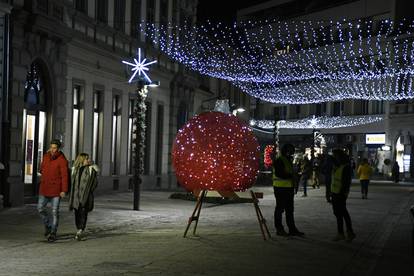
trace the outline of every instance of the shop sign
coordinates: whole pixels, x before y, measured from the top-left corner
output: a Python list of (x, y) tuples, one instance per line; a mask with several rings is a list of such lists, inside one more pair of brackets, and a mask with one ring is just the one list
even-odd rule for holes
[(372, 144), (381, 145), (385, 144), (385, 134), (366, 134), (366, 144), (368, 145)]

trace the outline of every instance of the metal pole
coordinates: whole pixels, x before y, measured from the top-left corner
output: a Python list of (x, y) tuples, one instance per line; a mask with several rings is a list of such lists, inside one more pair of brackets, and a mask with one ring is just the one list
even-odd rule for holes
[(140, 202), (140, 195), (141, 185), (142, 181), (141, 176), (143, 172), (143, 159), (145, 143), (145, 118), (146, 108), (145, 101), (147, 92), (143, 81), (138, 81), (136, 94), (136, 101), (134, 111), (134, 132), (135, 136), (134, 141), (134, 161), (133, 194), (134, 201), (133, 204), (133, 210), (139, 210)]
[(314, 188), (315, 186), (315, 166), (314, 162), (315, 156), (315, 136), (316, 130), (317, 129), (313, 128), (312, 135), (311, 156), (311, 160), (312, 172), (312, 184)]
[(275, 116), (274, 131), (274, 146), (273, 153), (274, 157), (273, 160), (276, 159), (277, 155), (276, 154), (279, 149), (279, 122)]

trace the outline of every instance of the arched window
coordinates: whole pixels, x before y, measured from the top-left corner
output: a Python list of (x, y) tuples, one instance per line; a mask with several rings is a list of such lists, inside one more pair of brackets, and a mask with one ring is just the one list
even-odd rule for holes
[(46, 107), (46, 95), (44, 78), (45, 76), (42, 71), (42, 66), (37, 62), (33, 62), (27, 72), (24, 93), (24, 112), (23, 116), (24, 120), (23, 134), (25, 138), (23, 145), (24, 161), (23, 168), (25, 185), (30, 185), (30, 188), (25, 186), (26, 195), (36, 195), (38, 190), (38, 180), (37, 175), (41, 162), (44, 151), (45, 152), (47, 145), (45, 144), (47, 124)]
[(39, 73), (38, 67), (35, 62), (31, 64), (30, 69), (27, 73), (25, 87), (25, 92), (24, 99), (26, 104), (30, 107), (34, 107), (40, 104), (40, 93), (42, 89), (42, 82), (40, 77), (39, 76), (40, 71)]

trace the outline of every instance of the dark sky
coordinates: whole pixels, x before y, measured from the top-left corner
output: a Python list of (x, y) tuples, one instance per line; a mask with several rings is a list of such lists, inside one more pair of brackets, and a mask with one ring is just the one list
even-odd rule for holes
[(236, 18), (236, 12), (238, 9), (254, 5), (260, 3), (268, 1), (264, 0), (235, 0), (237, 1), (229, 0), (199, 0), (198, 11), (198, 21), (204, 21), (208, 20), (215, 21), (234, 21)]

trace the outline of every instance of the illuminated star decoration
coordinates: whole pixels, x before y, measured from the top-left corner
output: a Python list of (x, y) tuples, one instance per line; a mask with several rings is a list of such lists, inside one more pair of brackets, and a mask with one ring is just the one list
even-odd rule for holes
[(157, 62), (156, 60), (147, 62), (146, 63), (147, 59), (145, 57), (142, 61), (141, 58), (141, 50), (142, 49), (138, 48), (138, 61), (135, 57), (134, 59), (134, 63), (129, 62), (125, 60), (121, 62), (132, 67), (132, 69), (133, 73), (128, 82), (129, 84), (133, 81), (137, 74), (137, 72), (141, 80), (143, 75), (149, 84), (152, 82), (148, 75), (147, 75), (145, 71), (149, 71), (148, 66)]

